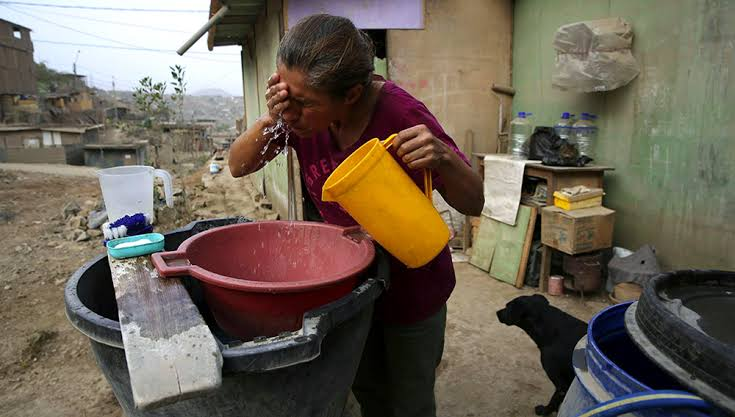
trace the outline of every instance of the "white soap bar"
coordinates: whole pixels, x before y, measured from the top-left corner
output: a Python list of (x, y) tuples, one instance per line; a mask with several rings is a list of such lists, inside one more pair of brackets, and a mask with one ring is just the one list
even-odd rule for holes
[(152, 243), (152, 241), (144, 238), (144, 239), (126, 242), (121, 243), (115, 246), (116, 249), (126, 248), (138, 246)]

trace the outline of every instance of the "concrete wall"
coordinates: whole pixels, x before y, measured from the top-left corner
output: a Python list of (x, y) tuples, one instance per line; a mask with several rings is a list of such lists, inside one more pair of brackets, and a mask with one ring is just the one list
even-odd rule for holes
[(0, 132), (0, 147), (9, 149), (13, 148), (24, 149), (24, 139), (38, 139), (40, 145), (42, 142), (42, 132), (38, 129), (12, 131)]
[(19, 149), (5, 149), (5, 162), (14, 163), (36, 163), (59, 164), (66, 164), (66, 155), (64, 147), (51, 147), (49, 148)]
[(82, 157), (83, 161), (83, 165), (104, 168), (127, 165), (145, 165), (146, 154), (144, 146), (137, 149), (84, 149)]
[(492, 152), (496, 151), (498, 102), (490, 89), (492, 83), (510, 85), (511, 65), (512, 2), (505, 0), (425, 0), (425, 30), (388, 30), (387, 35), (388, 74), (390, 78), (416, 97), (424, 102), (463, 151), (470, 152), (464, 141), (469, 129), (474, 133), (474, 152)]
[[(615, 244), (634, 249), (647, 242), (657, 246), (660, 259), (666, 268), (735, 268), (735, 142), (732, 137), (735, 126), (735, 79), (731, 74), (735, 66), (735, 9), (729, 1), (707, 0), (555, 0), (519, 0), (514, 3), (513, 84), (518, 92), (513, 103), (514, 111), (534, 111), (537, 124), (551, 125), (562, 111), (592, 112), (600, 115), (600, 138), (595, 149), (599, 163), (613, 165), (617, 170), (607, 177), (605, 205), (617, 210)], [(634, 29), (633, 52), (642, 67), (641, 75), (627, 86), (608, 93), (585, 94), (565, 93), (552, 89), (550, 80), (555, 56), (551, 43), (555, 30), (562, 24), (612, 16), (623, 17)]]
[[(270, 76), (276, 69), (276, 56), (283, 29), (282, 1), (278, 0), (268, 0), (266, 15), (255, 24), (255, 40), (257, 63), (257, 80), (260, 114), (264, 114), (268, 109), (264, 98), (267, 81)], [(288, 180), (286, 159), (285, 155), (279, 155), (266, 166), (263, 170), (264, 181), (263, 181), (265, 193), (273, 204), (274, 209), (285, 219), (288, 212)]]
[(81, 144), (82, 142), (82, 134), (78, 133), (75, 133), (61, 132), (61, 137), (62, 145), (72, 145)]
[[(247, 46), (243, 47), (241, 58), (243, 77), (243, 88), (247, 125), (252, 125), (258, 117), (267, 111), (267, 106), (264, 97), (267, 80), (276, 68), (276, 58), (277, 50), (283, 31), (283, 9), (281, 0), (269, 0), (264, 14), (259, 16), (252, 34), (247, 35)], [(263, 169), (254, 175), (257, 188), (268, 197), (273, 204), (274, 208), (284, 219), (287, 215), (287, 202), (288, 188), (286, 159), (284, 155), (279, 155)]]

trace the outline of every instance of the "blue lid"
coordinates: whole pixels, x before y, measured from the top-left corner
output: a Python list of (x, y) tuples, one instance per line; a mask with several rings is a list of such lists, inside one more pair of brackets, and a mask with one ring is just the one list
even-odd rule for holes
[(518, 113), (518, 117), (521, 118), (525, 118), (526, 116), (526, 112), (521, 112), (523, 111), (519, 112)]
[(570, 113), (568, 112), (563, 112), (561, 116), (562, 119), (569, 119), (570, 117)]

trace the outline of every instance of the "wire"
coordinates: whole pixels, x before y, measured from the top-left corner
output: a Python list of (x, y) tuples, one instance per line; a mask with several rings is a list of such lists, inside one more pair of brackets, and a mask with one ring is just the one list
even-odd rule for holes
[(108, 38), (75, 29), (38, 16), (25, 12), (21, 11), (9, 6), (5, 5), (0, 2), (0, 6), (1, 5), (20, 14), (22, 14), (59, 27), (78, 33), (102, 40), (103, 40), (130, 47), (139, 47), (136, 45), (130, 44), (113, 39)]
[[(13, 7), (7, 5), (0, 1), (0, 6), (2, 6), (17, 13), (28, 16), (47, 23), (53, 25), (78, 33), (102, 40), (112, 42), (121, 45), (133, 48), (146, 49), (137, 45), (131, 44), (113, 39), (104, 37), (90, 33), (86, 32), (67, 26), (58, 23), (30, 13), (19, 10)], [(203, 52), (191, 51), (190, 54), (207, 54), (209, 53)], [(236, 54), (225, 54), (231, 56), (236, 56)], [(225, 55), (224, 53), (219, 55)]]
[[(97, 19), (89, 17), (78, 16), (64, 13), (45, 11), (45, 13), (51, 14), (57, 16), (61, 16), (78, 19), (91, 21), (95, 22), (112, 24), (116, 25), (134, 27), (157, 31), (167, 32), (174, 33), (191, 34), (191, 32), (179, 30), (162, 28), (155, 27), (114, 21), (102, 19)], [(21, 12), (16, 9), (12, 9), (19, 13)], [(3, 4), (5, 7), (9, 8), (11, 7)]]
[(174, 9), (152, 9), (130, 8), (99, 7), (55, 4), (32, 3), (13, 1), (0, 1), (0, 3), (7, 4), (12, 4), (30, 6), (59, 8), (74, 9), (97, 10), (118, 11), (141, 12), (170, 13), (208, 13), (208, 10)]
[[(171, 54), (175, 52), (173, 51), (160, 49), (129, 47), (109, 45), (105, 45), (81, 43), (68, 42), (44, 40), (37, 39), (32, 41), (34, 42), (64, 45), (79, 46), (96, 48), (111, 49), (115, 49), (137, 51)], [(185, 58), (195, 60), (215, 62), (228, 63), (232, 64), (235, 63), (240, 63), (237, 61), (212, 59), (204, 58), (184, 56), (180, 58)]]

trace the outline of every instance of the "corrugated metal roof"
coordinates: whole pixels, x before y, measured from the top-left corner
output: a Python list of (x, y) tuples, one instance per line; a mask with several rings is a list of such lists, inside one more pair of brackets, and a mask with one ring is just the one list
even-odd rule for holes
[(245, 42), (246, 34), (251, 33), (258, 16), (263, 12), (266, 6), (266, 0), (211, 0), (210, 5), (210, 17), (214, 15), (222, 6), (222, 4), (226, 4), (230, 9), (223, 19), (211, 28), (208, 33), (207, 39), (209, 51), (218, 46), (241, 45)]

